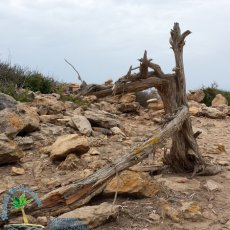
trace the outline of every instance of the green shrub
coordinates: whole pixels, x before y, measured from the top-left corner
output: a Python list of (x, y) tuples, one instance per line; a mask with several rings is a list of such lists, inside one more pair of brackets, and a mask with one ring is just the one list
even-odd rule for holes
[(202, 87), (203, 92), (204, 90), (205, 96), (202, 102), (203, 103), (207, 105), (207, 106), (211, 106), (212, 101), (215, 97), (217, 94), (221, 94), (227, 99), (229, 106), (230, 104), (230, 92), (225, 90), (219, 89), (218, 90), (218, 86), (217, 83), (214, 82), (210, 87)]
[(53, 79), (49, 77), (44, 77), (41, 73), (37, 72), (33, 72), (26, 76), (25, 85), (24, 87), (29, 89), (34, 92), (39, 91), (44, 94), (46, 94), (54, 92), (54, 89), (56, 84), (54, 80), (55, 79)]
[(18, 95), (18, 89), (22, 89), (21, 88), (33, 91), (35, 92), (38, 91), (45, 94), (54, 92), (57, 83), (53, 78), (46, 76), (45, 76), (37, 71), (31, 71), (27, 68), (24, 68), (18, 65), (13, 65), (13, 67), (10, 63), (4, 62), (3, 63), (0, 59), (0, 92), (13, 96), (16, 100), (22, 100), (22, 101), (26, 100), (26, 92), (22, 92), (22, 95)]

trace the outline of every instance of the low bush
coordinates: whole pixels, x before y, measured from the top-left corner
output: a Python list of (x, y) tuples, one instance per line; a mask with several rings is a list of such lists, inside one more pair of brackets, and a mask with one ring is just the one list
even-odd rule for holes
[(209, 87), (202, 87), (203, 92), (204, 90), (205, 96), (202, 102), (203, 103), (207, 105), (207, 106), (211, 106), (212, 101), (215, 97), (217, 94), (221, 94), (227, 99), (229, 106), (230, 104), (230, 91), (223, 90), (218, 88), (217, 82), (216, 84), (215, 82)]
[(28, 90), (35, 91), (33, 92), (39, 91), (42, 93), (51, 93), (55, 91), (55, 88), (57, 83), (53, 78), (46, 76), (45, 76), (37, 71), (30, 71), (28, 68), (24, 68), (18, 65), (12, 65), (9, 63), (0, 61), (0, 92), (13, 96), (16, 99), (24, 101), (26, 98), (26, 91), (23, 91), (21, 96), (20, 92), (18, 95), (18, 89), (22, 88)]

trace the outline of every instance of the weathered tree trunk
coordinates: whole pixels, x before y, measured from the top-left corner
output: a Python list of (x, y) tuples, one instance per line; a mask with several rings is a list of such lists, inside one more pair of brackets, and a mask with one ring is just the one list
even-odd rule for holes
[[(186, 30), (182, 35), (178, 23), (175, 23), (172, 31), (171, 32), (170, 44), (171, 44), (175, 57), (176, 66), (174, 69), (175, 73), (175, 77), (171, 79), (170, 84), (162, 88), (156, 86), (165, 106), (166, 113), (172, 113), (176, 111), (183, 105), (188, 106), (186, 94), (186, 88), (184, 68), (183, 59), (183, 47), (185, 43), (184, 38), (192, 32)], [(178, 172), (183, 171), (193, 171), (197, 166), (204, 165), (203, 160), (199, 152), (199, 149), (195, 138), (193, 133), (190, 116), (185, 121), (183, 125), (181, 130), (175, 132), (172, 138), (172, 145), (170, 153), (168, 156), (166, 156), (165, 162), (171, 166), (174, 170)]]
[[(184, 106), (188, 107), (186, 92), (186, 88), (183, 58), (183, 47), (185, 43), (185, 39), (191, 32), (186, 30), (182, 35), (178, 23), (175, 23), (171, 33), (170, 43), (174, 53), (176, 66), (173, 70), (175, 74), (164, 74), (159, 65), (152, 62), (152, 60), (147, 58), (147, 52), (145, 51), (144, 57), (140, 61), (140, 73), (131, 75), (131, 67), (127, 75), (119, 79), (115, 84), (115, 92), (120, 91), (121, 85), (125, 90), (127, 83), (131, 83), (136, 82), (137, 85), (141, 78), (144, 82), (147, 78), (152, 78), (156, 79), (152, 84), (157, 90), (163, 101), (166, 114), (169, 115), (174, 113)], [(169, 165), (177, 172), (187, 171), (188, 172), (192, 171), (196, 172), (199, 167), (204, 165), (203, 159), (199, 151), (197, 143), (193, 133), (190, 117), (188, 117), (183, 124), (182, 129), (175, 133), (172, 138), (172, 145), (170, 154), (165, 157), (165, 163)], [(148, 68), (155, 70), (152, 72), (148, 72)]]
[[(175, 113), (182, 106), (188, 106), (186, 94), (186, 88), (183, 58), (183, 49), (185, 42), (185, 38), (192, 32), (188, 31), (181, 33), (178, 23), (175, 23), (171, 33), (170, 44), (175, 56), (175, 66), (173, 74), (165, 74), (158, 65), (152, 62), (152, 59), (147, 59), (147, 52), (145, 51), (143, 58), (139, 59), (140, 62), (139, 73), (132, 74), (131, 71), (138, 68), (132, 69), (132, 65), (127, 74), (119, 79), (114, 86), (97, 86), (99, 85), (84, 86), (81, 93), (85, 95), (89, 94), (93, 94), (100, 98), (109, 95), (140, 91), (154, 86), (157, 90), (163, 101), (166, 113), (169, 115)], [(165, 159), (165, 163), (171, 166), (176, 172), (188, 171), (196, 171), (198, 166), (204, 165), (203, 160), (198, 148), (193, 132), (190, 118), (188, 117), (185, 121), (181, 129), (174, 134), (172, 138), (172, 145), (170, 153)], [(149, 68), (155, 71), (148, 71)]]

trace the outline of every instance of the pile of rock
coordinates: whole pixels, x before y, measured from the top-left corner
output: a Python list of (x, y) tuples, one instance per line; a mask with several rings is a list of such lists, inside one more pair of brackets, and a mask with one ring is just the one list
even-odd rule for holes
[(228, 106), (228, 103), (226, 99), (223, 95), (219, 94), (216, 95), (212, 102), (212, 106), (209, 107), (204, 104), (200, 104), (199, 101), (200, 103), (203, 99), (203, 95), (201, 92), (201, 90), (198, 90), (197, 94), (194, 90), (192, 96), (189, 96), (187, 97), (194, 100), (189, 100), (189, 110), (192, 115), (197, 116), (203, 116), (215, 119), (222, 118), (226, 118), (224, 117), (230, 116), (230, 106)]

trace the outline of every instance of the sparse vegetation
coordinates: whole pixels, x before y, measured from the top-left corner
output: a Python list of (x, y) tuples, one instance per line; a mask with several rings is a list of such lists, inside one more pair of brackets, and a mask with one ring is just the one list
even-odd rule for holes
[(63, 84), (59, 82), (48, 76), (46, 76), (41, 73), (37, 71), (32, 71), (26, 68), (16, 65), (13, 66), (9, 63), (0, 61), (0, 92), (13, 96), (17, 100), (23, 102), (27, 102), (31, 100), (29, 96), (30, 91), (36, 92), (38, 91), (44, 94), (53, 93), (57, 93), (61, 95), (61, 100), (66, 101), (71, 101), (79, 105), (87, 105), (88, 102), (80, 98), (75, 95), (69, 95), (65, 94)]
[[(23, 101), (27, 101), (26, 92), (27, 94), (29, 90), (36, 92), (36, 91), (40, 91), (42, 93), (51, 93), (55, 91), (55, 88), (57, 83), (53, 78), (46, 76), (45, 76), (37, 71), (32, 71), (26, 68), (22, 67), (18, 65), (13, 65), (13, 66), (9, 63), (0, 61), (0, 92), (13, 96), (16, 100)], [(23, 91), (18, 90), (22, 88), (27, 90)]]
[(229, 106), (230, 104), (230, 92), (228, 91), (223, 90), (218, 88), (218, 84), (215, 82), (209, 87), (202, 87), (203, 92), (204, 90), (205, 96), (202, 102), (203, 103), (207, 105), (207, 106), (211, 106), (211, 103), (213, 99), (214, 99), (217, 94), (221, 94), (227, 99)]

